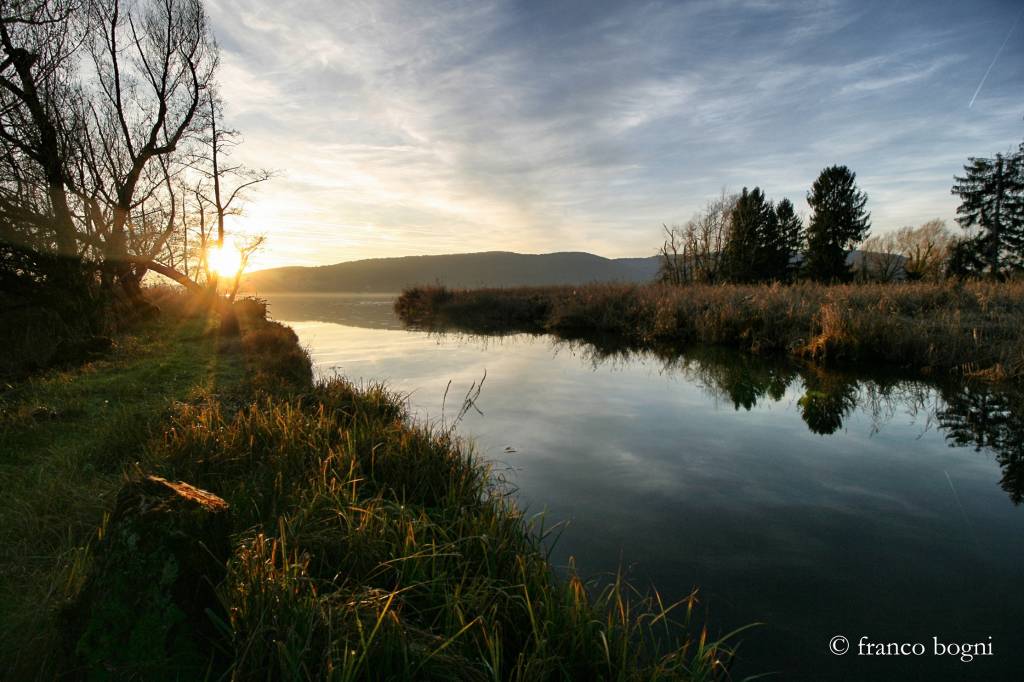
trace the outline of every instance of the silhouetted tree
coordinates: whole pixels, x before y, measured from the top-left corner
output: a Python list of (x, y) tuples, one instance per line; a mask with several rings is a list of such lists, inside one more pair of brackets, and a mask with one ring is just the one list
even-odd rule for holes
[(216, 46), (210, 36), (205, 12), (200, 0), (170, 0), (134, 5), (118, 0), (93, 0), (88, 3), (93, 39), (88, 45), (99, 87), (89, 104), (95, 121), (87, 141), (96, 149), (88, 155), (93, 180), (104, 198), (105, 257), (121, 284), (131, 293), (147, 269), (157, 269), (150, 253), (138, 253), (132, 246), (133, 213), (139, 206), (140, 195), (147, 196), (146, 171), (160, 159), (170, 158), (201, 126), (196, 114), (203, 101), (203, 95), (211, 83), (218, 60)]
[(804, 272), (811, 278), (822, 282), (849, 281), (852, 275), (846, 263), (847, 252), (865, 238), (870, 227), (870, 215), (865, 209), (868, 196), (857, 188), (855, 173), (845, 166), (836, 165), (824, 169), (814, 183), (807, 197), (812, 213), (807, 232), (807, 249)]
[[(82, 39), (81, 23), (74, 19), (77, 6), (74, 2), (53, 0), (49, 2), (0, 3), (0, 185), (0, 240), (26, 257), (31, 251), (43, 254), (38, 264), (69, 286), (74, 287), (69, 268), (60, 267), (80, 255), (67, 160), (74, 153), (69, 141), (81, 127), (75, 82), (76, 66), (72, 57)], [(46, 258), (55, 253), (62, 258)]]
[[(157, 259), (176, 232), (174, 180), (181, 170), (180, 151), (194, 137), (201, 95), (212, 81), (218, 57), (200, 0), (40, 0), (31, 2), (0, 2), (0, 226), (3, 241), (80, 263), (104, 273), (103, 283), (127, 294), (136, 292), (142, 276), (151, 269), (186, 284), (189, 278)], [(77, 287), (90, 285), (79, 279)]]
[[(223, 126), (223, 104), (212, 88), (206, 92), (203, 133), (194, 147), (190, 166), (204, 178), (205, 182), (201, 185), (209, 188), (208, 194), (199, 201), (213, 209), (216, 229), (215, 236), (211, 234), (210, 247), (218, 249), (225, 249), (225, 219), (231, 215), (238, 215), (240, 211), (238, 204), (243, 202), (248, 189), (271, 178), (273, 174), (268, 170), (251, 168), (231, 160), (231, 154), (241, 141), (241, 134), (236, 130)], [(217, 273), (207, 271), (208, 285), (217, 288)], [(264, 240), (260, 237), (257, 241), (261, 244)], [(233, 291), (237, 291), (237, 279)]]
[(789, 199), (783, 198), (775, 205), (776, 241), (770, 247), (769, 251), (770, 255), (769, 270), (773, 279), (790, 280), (794, 276), (795, 258), (803, 249), (804, 243), (804, 233), (802, 221), (795, 211), (794, 205)]
[(775, 216), (773, 208), (759, 188), (750, 191), (743, 189), (732, 210), (731, 228), (725, 247), (723, 257), (724, 272), (730, 280), (740, 282), (755, 282), (766, 278), (766, 270), (769, 259), (768, 252), (768, 245), (776, 233)]
[(969, 278), (979, 277), (984, 273), (986, 264), (982, 256), (985, 247), (980, 235), (974, 237), (961, 239), (951, 245), (945, 276), (961, 280)]
[(990, 277), (1001, 278), (1011, 271), (1024, 269), (1024, 142), (1018, 151), (1007, 155), (996, 154), (995, 158), (968, 158), (964, 176), (956, 176), (952, 192), (962, 199), (957, 211), (957, 222), (965, 229), (979, 228), (982, 232), (970, 240), (961, 243), (960, 249), (974, 248), (978, 258), (983, 261)]
[(698, 212), (683, 226), (665, 227), (666, 239), (659, 252), (662, 257), (659, 278), (662, 282), (679, 284), (692, 282), (713, 283), (721, 280), (723, 276), (723, 253), (731, 228), (732, 209), (737, 199), (736, 195), (727, 195), (724, 190), (719, 197), (708, 202), (703, 210)]
[(672, 285), (681, 285), (690, 281), (692, 277), (689, 263), (685, 257), (686, 242), (682, 228), (675, 226), (670, 228), (664, 224), (665, 239), (659, 251), (660, 260), (658, 275), (658, 281)]

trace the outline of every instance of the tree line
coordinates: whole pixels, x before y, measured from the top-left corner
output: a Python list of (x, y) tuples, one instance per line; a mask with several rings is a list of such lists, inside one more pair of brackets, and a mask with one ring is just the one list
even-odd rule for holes
[[(268, 171), (244, 167), (230, 159), (240, 135), (223, 123), (223, 107), (217, 88), (218, 51), (201, 0), (0, 0), (0, 284), (7, 295), (30, 299), (41, 291), (60, 291), (62, 296), (138, 301), (142, 279), (152, 271), (192, 289), (217, 288), (218, 271), (210, 263), (211, 255), (227, 248), (225, 218), (237, 212), (247, 188), (271, 177)], [(253, 236), (238, 246), (243, 262), (263, 239)]]
[[(1003, 279), (1024, 272), (1024, 142), (1017, 151), (988, 158), (970, 158), (962, 176), (955, 176), (952, 192), (962, 200), (956, 218), (965, 234), (958, 237), (940, 220), (931, 220), (918, 227), (905, 227), (891, 233), (872, 236), (866, 194), (857, 187), (855, 173), (845, 166), (836, 165), (823, 169), (805, 197), (811, 212), (806, 227), (788, 198), (772, 203), (759, 186), (730, 195), (723, 192), (683, 225), (664, 228), (659, 279), (668, 284), (736, 282), (790, 282), (799, 278), (828, 283), (866, 279), (882, 281), (980, 277)], [(857, 259), (850, 256), (859, 245), (860, 249)]]

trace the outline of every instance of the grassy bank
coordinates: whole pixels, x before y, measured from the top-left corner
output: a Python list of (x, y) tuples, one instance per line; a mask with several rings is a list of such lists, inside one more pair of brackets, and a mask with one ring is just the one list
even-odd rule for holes
[(827, 362), (862, 362), (883, 363), (922, 372), (953, 372), (996, 380), (1024, 380), (1024, 283), (973, 282), (965, 284), (880, 284), (827, 286), (807, 283), (790, 286), (699, 285), (685, 286), (597, 284), (579, 287), (448, 290), (442, 287), (419, 287), (406, 290), (395, 304), (397, 314), (408, 323), (429, 328), (494, 333), (518, 331), (555, 333), (564, 337), (611, 336), (636, 347), (697, 343), (726, 345), (757, 353), (782, 353)]
[(0, 472), (5, 492), (2, 631), (5, 639), (0, 664), (20, 679), (51, 679), (62, 673), (101, 679), (194, 679), (196, 668), (160, 653), (169, 650), (174, 623), (144, 613), (155, 606), (144, 601), (107, 621), (101, 636), (69, 642), (60, 623), (107, 545), (95, 541), (98, 527), (107, 538), (114, 532), (104, 520), (123, 481), (146, 472), (189, 483), (218, 495), (230, 504), (231, 547), (224, 578), (215, 586), (219, 607), (211, 618), (215, 635), (201, 643), (202, 676), (211, 679), (716, 679), (724, 676), (729, 650), (706, 637), (679, 640), (698, 613), (694, 597), (672, 607), (617, 582), (596, 591), (574, 576), (558, 579), (546, 559), (543, 528), (520, 513), (480, 459), (453, 434), (410, 421), (402, 398), (377, 385), (360, 390), (340, 379), (313, 384), (307, 358), (289, 329), (255, 318), (243, 319), (241, 338), (222, 338), (217, 316), (164, 304), (162, 315), (117, 340), (112, 356), (74, 370), (46, 375), (4, 391)]
[[(219, 318), (182, 297), (162, 295), (154, 298), (164, 310), (161, 316), (139, 321), (119, 335), (105, 357), (69, 369), (55, 370), (4, 386), (0, 396), (0, 490), (4, 490), (0, 516), (0, 669), (14, 671), (14, 679), (52, 679), (62, 665), (57, 613), (78, 590), (90, 562), (90, 546), (128, 471), (163, 434), (168, 420), (186, 404), (216, 401), (239, 406), (255, 391), (310, 383), (309, 361), (289, 329), (243, 317), (244, 331), (240, 338), (223, 338), (219, 331)], [(266, 342), (269, 335), (279, 339), (276, 349)]]

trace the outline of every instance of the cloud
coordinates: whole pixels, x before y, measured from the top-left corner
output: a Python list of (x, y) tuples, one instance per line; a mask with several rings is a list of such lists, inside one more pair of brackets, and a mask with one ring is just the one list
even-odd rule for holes
[[(284, 174), (253, 197), (248, 221), (270, 233), (275, 253), (306, 262), (331, 262), (363, 257), (493, 249), (532, 251), (587, 250), (614, 256), (647, 254), (656, 246), (660, 224), (684, 219), (723, 187), (761, 186), (773, 197), (789, 196), (802, 209), (804, 192), (823, 165), (849, 163), (869, 187), (876, 228), (886, 229), (951, 213), (950, 178), (967, 155), (999, 152), (1019, 137), (1021, 71), (995, 71), (973, 110), (965, 111), (963, 91), (977, 83), (976, 65), (991, 58), (978, 41), (1008, 19), (999, 4), (924, 12), (930, 5), (892, 7), (850, 2), (705, 1), (680, 3), (403, 1), (395, 0), (303, 3), (301, 9), (267, 1), (216, 0), (209, 9), (223, 51), (220, 83), (231, 124), (246, 133), (239, 155), (252, 165), (281, 169)], [(1001, 64), (1011, 64), (1021, 50), (1009, 44)]]

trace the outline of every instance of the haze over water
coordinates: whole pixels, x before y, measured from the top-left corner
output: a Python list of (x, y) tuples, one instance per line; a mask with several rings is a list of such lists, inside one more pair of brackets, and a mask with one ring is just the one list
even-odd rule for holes
[[(411, 410), (422, 420), (452, 422), (469, 388), (486, 374), (477, 412), (470, 409), (457, 427), (516, 489), (517, 501), (531, 512), (546, 511), (545, 526), (568, 521), (551, 555), (559, 567), (573, 557), (582, 576), (601, 576), (622, 567), (637, 586), (656, 585), (667, 601), (682, 598), (697, 585), (714, 635), (755, 621), (766, 624), (745, 632), (734, 677), (779, 670), (778, 680), (829, 680), (928, 675), (930, 679), (1013, 679), (1012, 654), (1024, 646), (1018, 615), (1024, 614), (1024, 510), (1019, 504), (1024, 486), (1024, 417), (1021, 397), (965, 385), (933, 385), (875, 375), (827, 372), (708, 348), (678, 357), (600, 352), (592, 346), (523, 335), (495, 338), (407, 331), (393, 315), (390, 296), (270, 295), (271, 315), (295, 328), (321, 375), (337, 372), (358, 383), (387, 380), (392, 389), (408, 394)], [(926, 655), (896, 658), (856, 656), (859, 639), (875, 642), (925, 643)], [(992, 642), (994, 655), (969, 661), (933, 655), (933, 636), (941, 642)], [(855, 650), (841, 657), (829, 652), (829, 640), (838, 634), (847, 637)]]

